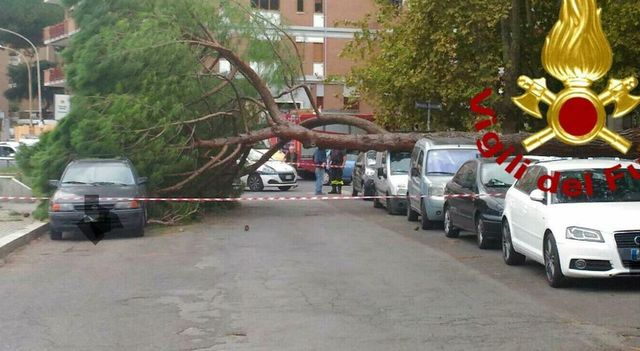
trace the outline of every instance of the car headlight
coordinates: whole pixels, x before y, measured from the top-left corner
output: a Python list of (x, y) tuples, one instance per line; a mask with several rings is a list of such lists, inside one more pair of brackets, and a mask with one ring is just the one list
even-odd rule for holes
[(566, 237), (567, 239), (583, 241), (600, 242), (604, 242), (603, 236), (600, 231), (593, 229), (578, 227), (568, 227), (566, 231)]
[(372, 169), (366, 169), (365, 171), (365, 175), (369, 177), (374, 177), (376, 175), (376, 171)]
[(429, 195), (432, 196), (444, 196), (444, 186), (440, 186), (438, 187), (434, 186), (429, 188)]
[(140, 205), (138, 201), (134, 200), (133, 201), (129, 201), (117, 202), (115, 205), (115, 209), (135, 209), (140, 208)]
[(276, 170), (270, 166), (264, 165), (259, 169), (259, 173), (267, 175), (272, 175), (277, 174)]
[(74, 208), (73, 204), (69, 203), (52, 203), (51, 207), (51, 211), (54, 212), (67, 212), (74, 211)]

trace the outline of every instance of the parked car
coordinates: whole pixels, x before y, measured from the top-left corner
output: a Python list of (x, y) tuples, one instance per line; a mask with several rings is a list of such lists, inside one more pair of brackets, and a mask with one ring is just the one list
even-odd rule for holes
[[(560, 287), (570, 278), (640, 275), (640, 226), (636, 217), (640, 211), (640, 180), (634, 178), (626, 169), (629, 165), (638, 165), (629, 161), (624, 162), (613, 160), (562, 160), (539, 163), (529, 168), (522, 178), (507, 192), (502, 225), (502, 247), (504, 261), (509, 265), (523, 264), (526, 257), (544, 265), (547, 279), (551, 287)], [(560, 191), (556, 193), (546, 193), (538, 188), (538, 179), (543, 175), (556, 176), (558, 188), (574, 188), (576, 180), (592, 189), (591, 194), (583, 191), (578, 197), (571, 197)], [(615, 182), (617, 188), (613, 192), (609, 185), (610, 178), (605, 170), (620, 165), (623, 169), (615, 173), (622, 177)]]
[[(298, 177), (296, 171), (293, 167), (282, 161), (272, 159), (259, 167), (254, 173), (242, 177), (241, 180), (250, 191), (262, 191), (266, 189), (278, 189), (285, 192), (298, 186)], [(249, 154), (247, 160), (249, 165), (254, 164), (263, 157), (267, 150), (260, 150), (252, 149)]]
[(458, 237), (461, 229), (476, 233), (478, 245), (481, 249), (486, 249), (499, 242), (501, 237), (502, 217), (504, 206), (504, 197), (508, 189), (515, 183), (516, 179), (504, 170), (511, 160), (510, 158), (501, 166), (493, 159), (474, 159), (463, 164), (451, 181), (447, 183), (445, 190), (444, 221), (444, 232), (447, 237)]
[(366, 197), (370, 197), (375, 195), (375, 180), (377, 173), (377, 157), (378, 153), (376, 151), (360, 152), (359, 154), (356, 163), (353, 175), (353, 191), (352, 196), (357, 196), (361, 194)]
[(386, 207), (389, 214), (396, 215), (402, 215), (406, 214), (407, 208), (407, 200), (406, 198), (410, 167), (411, 153), (407, 152), (383, 152), (381, 155), (381, 162), (377, 171), (377, 175), (375, 179), (375, 186), (376, 196), (387, 197), (382, 202), (379, 198), (374, 200), (374, 207), (379, 208)]
[(135, 236), (143, 236), (147, 217), (146, 203), (135, 200), (114, 200), (114, 198), (124, 198), (129, 199), (145, 197), (147, 178), (138, 176), (134, 167), (130, 161), (125, 159), (85, 159), (70, 162), (64, 171), (60, 180), (50, 180), (49, 184), (57, 188), (51, 199), (49, 212), (50, 218), (50, 236), (53, 241), (62, 239), (63, 232), (83, 230), (83, 226), (96, 226), (108, 233), (111, 229), (122, 228)]
[(421, 217), (421, 226), (424, 230), (433, 228), (436, 222), (444, 220), (443, 210), (444, 204), (444, 190), (446, 183), (450, 181), (463, 163), (469, 160), (477, 158), (479, 153), (473, 140), (465, 138), (424, 138), (417, 142), (412, 153), (410, 165), (410, 173), (407, 196), (409, 205), (408, 206), (407, 217), (409, 221), (416, 221)]
[(5, 143), (0, 143), (0, 168), (14, 166), (15, 164), (15, 156), (16, 156), (19, 144), (15, 143), (7, 142), (3, 142)]

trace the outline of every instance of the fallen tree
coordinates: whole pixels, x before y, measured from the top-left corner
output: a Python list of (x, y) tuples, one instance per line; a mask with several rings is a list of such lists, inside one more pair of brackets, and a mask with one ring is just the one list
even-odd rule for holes
[[(51, 192), (46, 180), (58, 179), (65, 165), (73, 158), (85, 157), (126, 156), (135, 163), (140, 173), (149, 177), (150, 194), (180, 197), (222, 197), (238, 195), (232, 190), (232, 182), (242, 175), (252, 173), (290, 140), (297, 140), (308, 146), (357, 150), (411, 150), (417, 140), (428, 135), (423, 133), (391, 133), (375, 123), (350, 115), (324, 113), (318, 109), (304, 76), (297, 44), (293, 38), (258, 13), (237, 2), (206, 0), (107, 1), (69, 1), (81, 29), (65, 53), (65, 71), (74, 95), (72, 111), (53, 132), (43, 137), (37, 147), (19, 156), (21, 166), (33, 181), (36, 192), (45, 195)], [(317, 117), (298, 124), (289, 121), (280, 114), (276, 99), (301, 92), (307, 96)], [(564, 156), (620, 156), (607, 145), (598, 142), (582, 148), (568, 147), (555, 141), (544, 145), (535, 153)], [(155, 216), (169, 222), (192, 216), (195, 205), (167, 203)], [(257, 163), (249, 164), (247, 156), (256, 143), (273, 138), (280, 140)], [(319, 132), (316, 128), (336, 124), (354, 126), (366, 132), (362, 135), (338, 135)], [(480, 134), (459, 132), (429, 133), (433, 137), (464, 137), (477, 139)], [(502, 141), (518, 147), (527, 134), (504, 135)], [(638, 145), (640, 136), (636, 130), (624, 133)], [(229, 68), (223, 72), (220, 68), (223, 62)]]

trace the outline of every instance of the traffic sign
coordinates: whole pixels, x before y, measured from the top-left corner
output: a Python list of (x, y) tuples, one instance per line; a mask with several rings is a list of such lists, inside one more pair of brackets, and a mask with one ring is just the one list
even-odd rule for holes
[(415, 104), (415, 108), (418, 109), (437, 110), (442, 110), (442, 104), (438, 103), (427, 102), (427, 103), (420, 102), (416, 102)]

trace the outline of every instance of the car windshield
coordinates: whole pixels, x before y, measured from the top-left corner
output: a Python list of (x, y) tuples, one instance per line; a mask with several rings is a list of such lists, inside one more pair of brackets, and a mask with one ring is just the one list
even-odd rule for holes
[(484, 186), (489, 187), (502, 187), (506, 188), (510, 187), (516, 180), (513, 175), (505, 171), (503, 167), (502, 167), (496, 163), (487, 163), (482, 165), (481, 170), (481, 181)]
[(552, 198), (552, 203), (574, 203), (597, 202), (640, 202), (640, 180), (634, 179), (630, 173), (626, 170), (619, 170), (616, 174), (624, 173), (624, 177), (616, 180), (616, 190), (611, 192), (604, 169), (593, 169), (591, 170), (575, 170), (562, 172), (560, 176), (560, 189), (562, 189), (562, 185), (566, 180), (571, 178), (579, 180), (583, 185), (586, 184), (585, 179), (585, 174), (589, 172), (592, 176), (593, 191), (590, 195), (586, 190), (580, 196), (574, 197), (570, 197), (559, 190)]
[(467, 161), (477, 158), (478, 151), (474, 149), (444, 149), (440, 150), (432, 150), (428, 152), (427, 160), (426, 173), (428, 175), (454, 175), (462, 165)]
[(61, 179), (62, 184), (107, 184), (130, 185), (134, 185), (135, 183), (134, 177), (130, 168), (126, 165), (122, 163), (77, 163), (70, 166), (65, 173), (62, 180)]
[(249, 154), (247, 158), (250, 162), (256, 162), (260, 160), (264, 154), (263, 152), (253, 149), (251, 149)]
[(410, 169), (411, 153), (405, 152), (394, 152), (390, 154), (390, 165), (391, 175), (401, 175), (408, 174)]

